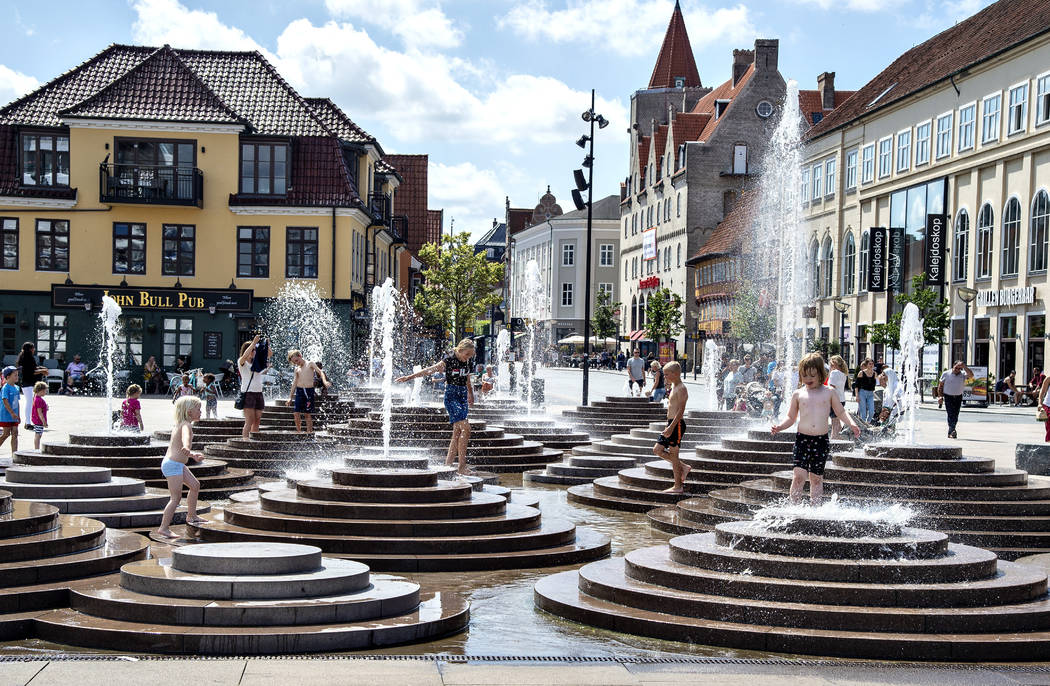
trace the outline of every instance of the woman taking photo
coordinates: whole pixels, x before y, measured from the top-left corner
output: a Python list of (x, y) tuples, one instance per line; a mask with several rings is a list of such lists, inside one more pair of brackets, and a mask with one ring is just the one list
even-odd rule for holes
[(397, 378), (395, 382), (402, 383), (418, 377), (429, 376), (439, 372), (445, 375), (444, 404), (453, 429), (445, 465), (452, 465), (454, 458), (458, 453), (458, 473), (462, 475), (472, 475), (466, 464), (466, 455), (470, 432), (468, 416), (469, 406), (474, 404), (472, 381), (473, 360), (475, 353), (475, 344), (470, 338), (464, 338), (451, 353), (435, 365), (409, 375)]
[(242, 429), (242, 438), (249, 438), (251, 432), (259, 431), (262, 413), (265, 406), (265, 400), (263, 394), (263, 375), (260, 371), (269, 366), (269, 359), (272, 355), (272, 350), (266, 345), (266, 363), (255, 364), (255, 355), (262, 335), (257, 334), (251, 341), (245, 342), (242, 346), (238, 363), (238, 370), (241, 378), (240, 389), (244, 399), (242, 408), (245, 420)]

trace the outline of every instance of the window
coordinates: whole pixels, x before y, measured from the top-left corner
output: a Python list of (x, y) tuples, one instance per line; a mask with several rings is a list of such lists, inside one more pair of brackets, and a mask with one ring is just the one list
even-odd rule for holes
[(823, 297), (831, 297), (833, 290), (833, 250), (831, 238), (827, 237), (824, 241), (820, 269), (820, 273), (822, 277), (821, 291), (820, 295)]
[(165, 224), (162, 231), (162, 275), (193, 276), (195, 272), (195, 226), (189, 225)]
[(836, 189), (836, 161), (833, 157), (825, 162), (825, 196), (834, 196)]
[(612, 267), (614, 264), (614, 248), (613, 244), (600, 244), (599, 249), (599, 266), (604, 267)]
[(809, 263), (811, 266), (811, 285), (812, 297), (817, 298), (820, 294), (820, 256), (819, 245), (815, 239), (811, 246)]
[(911, 167), (911, 130), (909, 129), (897, 133), (897, 151), (896, 149), (897, 161), (896, 168), (898, 172), (905, 172)]
[(677, 266), (679, 269), (682, 265), (682, 244), (678, 243), (676, 248), (677, 256)]
[(926, 121), (916, 126), (915, 133), (915, 165), (917, 166), (929, 163), (931, 128), (931, 121)]
[(676, 216), (680, 217), (681, 215), (681, 193), (677, 193), (676, 210)]
[(0, 217), (0, 249), (2, 249), (2, 264), (0, 264), (0, 268), (16, 270), (19, 268), (19, 243), (18, 222), (18, 218)]
[(982, 144), (987, 143), (994, 142), (999, 139), (1000, 127), (1001, 93), (996, 94), (985, 97), (982, 104)]
[(69, 222), (64, 220), (37, 219), (36, 224), (36, 271), (69, 271)]
[(1046, 271), (1048, 263), (1048, 231), (1050, 231), (1050, 195), (1044, 190), (1039, 190), (1033, 203), (1030, 223), (1029, 272)]
[(1028, 102), (1028, 82), (1012, 87), (1009, 92), (1009, 99), (1007, 125), (1007, 135), (1011, 135), (1025, 131), (1027, 126)]
[(561, 296), (561, 306), (568, 307), (573, 305), (573, 283), (562, 283)]
[(238, 264), (237, 273), (238, 277), (263, 278), (269, 278), (269, 263), (270, 231), (269, 227), (238, 227)]
[(628, 220), (625, 216), (624, 221), (624, 238), (626, 239), (628, 236)]
[(240, 192), (248, 194), (275, 195), (285, 195), (287, 190), (288, 170), (288, 145), (283, 143), (250, 142), (241, 144), (241, 157)]
[(1019, 240), (1021, 217), (1020, 202), (1015, 198), (1011, 198), (1004, 209), (1001, 241), (1002, 247), (1001, 267), (1000, 272), (1002, 276), (1016, 276), (1019, 268)]
[(603, 293), (608, 294), (610, 305), (613, 297), (613, 283), (602, 282), (597, 284), (597, 292), (599, 295)]
[(632, 269), (631, 267), (632, 278), (637, 278), (638, 274), (638, 258), (635, 256), (632, 260)]
[(70, 171), (69, 137), (65, 135), (22, 133), (21, 177), (23, 185), (68, 186)]
[(861, 182), (865, 184), (873, 182), (874, 178), (874, 167), (875, 145), (870, 143), (862, 149)]
[(742, 144), (734, 145), (733, 170), (733, 174), (742, 175), (747, 173), (747, 146)]
[(114, 274), (146, 274), (146, 225), (141, 223), (129, 223), (115, 222), (113, 226), (112, 249), (112, 270)]
[(819, 200), (823, 194), (822, 183), (822, 174), (823, 164), (818, 164), (812, 167), (812, 200)]
[(953, 266), (952, 275), (954, 281), (965, 282), (967, 277), (968, 261), (968, 249), (969, 219), (967, 211), (964, 209), (959, 212), (955, 225), (955, 230), (953, 240)]
[(1050, 122), (1050, 73), (1038, 78), (1037, 84), (1036, 103), (1036, 126), (1042, 125)]
[(318, 264), (318, 229), (314, 227), (288, 227), (286, 242), (286, 278), (305, 278), (310, 279), (317, 278)]
[(772, 114), (773, 110), (773, 105), (768, 101), (764, 100), (760, 101), (756, 107), (756, 114), (762, 118), (768, 118)]
[(801, 172), (801, 180), (800, 195), (802, 203), (808, 203), (809, 199), (809, 183), (810, 173), (809, 169), (803, 169)]
[(845, 174), (846, 190), (855, 189), (857, 185), (857, 173), (858, 151), (855, 149), (846, 153)]
[(974, 148), (975, 119), (976, 103), (971, 104), (959, 109), (958, 138), (958, 151), (962, 152)]
[(848, 233), (846, 237), (845, 247), (843, 257), (843, 284), (842, 293), (846, 295), (854, 294), (855, 290), (856, 262), (856, 247), (854, 238), (852, 233)]
[(940, 159), (950, 155), (952, 146), (953, 113), (949, 112), (938, 117), (936, 121), (936, 138), (935, 159)]
[(862, 235), (859, 257), (859, 291), (867, 291), (868, 265), (868, 259), (870, 236), (868, 231), (864, 231)]
[(49, 358), (64, 357), (66, 351), (67, 333), (66, 314), (36, 314), (36, 349), (38, 354)]
[(878, 171), (880, 179), (887, 177), (892, 173), (892, 137), (887, 137), (879, 141)]
[(569, 267), (574, 266), (575, 262), (574, 258), (575, 254), (575, 244), (562, 244), (562, 267)]
[(631, 230), (632, 235), (637, 233), (638, 221), (638, 217), (637, 213), (632, 215), (632, 226), (631, 224), (632, 232)]
[(189, 318), (163, 318), (163, 334), (162, 365), (167, 368), (174, 365), (178, 357), (190, 358), (192, 351), (193, 320)]
[(143, 317), (122, 316), (116, 339), (121, 360), (125, 366), (135, 366), (143, 364), (142, 354), (143, 328)]
[(992, 251), (993, 211), (990, 204), (985, 204), (981, 209), (978, 219), (977, 232), (976, 279), (991, 278)]

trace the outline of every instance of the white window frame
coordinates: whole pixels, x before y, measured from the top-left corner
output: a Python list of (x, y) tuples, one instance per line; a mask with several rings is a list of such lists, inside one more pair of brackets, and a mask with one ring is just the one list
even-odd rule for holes
[(897, 173), (906, 172), (911, 168), (911, 148), (912, 134), (911, 127), (897, 132), (896, 137), (896, 169)]
[(562, 282), (561, 295), (561, 307), (572, 307), (574, 303), (574, 284), (571, 282)]
[(862, 147), (861, 156), (861, 184), (869, 184), (873, 182), (875, 178), (875, 144), (871, 143)]
[(609, 294), (610, 300), (613, 296), (613, 284), (609, 282), (601, 282), (597, 284), (597, 294), (602, 294), (600, 293), (605, 292)]
[(614, 245), (610, 243), (599, 244), (599, 267), (610, 267), (614, 266), (615, 259), (614, 252)]
[[(932, 138), (933, 124), (932, 119), (918, 123), (915, 128), (915, 152), (914, 165), (917, 167), (923, 165), (928, 164), (930, 160), (930, 146)], [(921, 135), (925, 131), (925, 138)]]
[(825, 170), (824, 175), (825, 197), (833, 197), (836, 192), (836, 158), (833, 157), (826, 160), (824, 163)]
[(891, 176), (893, 169), (893, 136), (886, 136), (878, 141), (878, 178), (883, 179)]
[[(982, 105), (982, 128), (981, 145), (998, 142), (1000, 138), (1001, 130), (1002, 91), (999, 91), (989, 94), (981, 99)], [(997, 99), (998, 104), (994, 112), (990, 112), (987, 108), (988, 103), (993, 99)]]
[(1036, 103), (1036, 110), (1035, 127), (1043, 126), (1050, 123), (1050, 71), (1037, 75), (1035, 79)]
[(954, 111), (950, 111), (941, 114), (936, 117), (936, 121), (934, 137), (935, 144), (934, 151), (934, 159), (938, 160), (950, 157), (952, 150), (952, 137), (954, 125)]
[(845, 173), (846, 191), (857, 188), (858, 176), (858, 170), (859, 150), (855, 148), (846, 153)]
[(823, 174), (823, 163), (818, 163), (812, 167), (811, 175), (812, 201), (819, 201), (823, 195), (823, 186), (822, 182)]
[[(957, 123), (958, 131), (957, 136), (958, 152), (961, 152), (973, 149), (976, 143), (976, 101), (974, 101), (958, 108), (959, 115), (957, 119)], [(964, 122), (963, 114), (969, 110), (971, 116), (969, 122)]]
[(566, 243), (562, 245), (562, 254), (561, 267), (575, 267), (575, 243)]
[(804, 205), (809, 203), (809, 187), (810, 169), (806, 168), (801, 170), (801, 177), (800, 191), (801, 201)]
[[(1008, 89), (1007, 106), (1007, 137), (1027, 131), (1028, 107), (1029, 82), (1025, 81), (1014, 85)], [(1013, 128), (1015, 107), (1020, 109), (1020, 124), (1018, 128)], [(1023, 91), (1023, 99), (1018, 103), (1014, 104), (1014, 94), (1019, 91)]]

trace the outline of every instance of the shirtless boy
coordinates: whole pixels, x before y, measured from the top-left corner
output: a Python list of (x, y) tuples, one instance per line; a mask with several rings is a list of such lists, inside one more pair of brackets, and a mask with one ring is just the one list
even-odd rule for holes
[(773, 435), (790, 427), (798, 420), (799, 424), (793, 449), (793, 477), (789, 493), (790, 501), (796, 502), (800, 501), (807, 476), (809, 481), (811, 504), (819, 506), (823, 495), (823, 476), (827, 459), (830, 455), (829, 426), (830, 416), (835, 416), (859, 438), (860, 430), (845, 411), (835, 390), (823, 385), (828, 375), (820, 353), (812, 353), (805, 356), (799, 363), (799, 375), (802, 386), (792, 393), (788, 413), (785, 421), (770, 428)]
[(653, 453), (658, 457), (671, 463), (674, 482), (673, 486), (663, 491), (670, 493), (684, 493), (684, 481), (691, 468), (679, 459), (679, 450), (686, 428), (683, 417), (689, 393), (681, 380), (681, 368), (678, 362), (671, 361), (663, 367), (665, 383), (672, 387), (668, 397), (667, 426), (654, 446)]
[(331, 385), (320, 366), (313, 362), (305, 360), (300, 351), (292, 349), (288, 353), (288, 361), (296, 367), (291, 392), (287, 402), (287, 406), (294, 406), (294, 416), (297, 433), (302, 433), (302, 418), (306, 419), (306, 433), (313, 433), (313, 415), (316, 411), (315, 396), (315, 373), (320, 379), (326, 388), (330, 389)]

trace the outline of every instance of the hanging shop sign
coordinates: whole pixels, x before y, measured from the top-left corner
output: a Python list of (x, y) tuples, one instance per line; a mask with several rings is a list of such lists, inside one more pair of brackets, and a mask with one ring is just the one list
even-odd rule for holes
[(94, 308), (100, 306), (104, 295), (113, 298), (122, 309), (169, 310), (188, 312), (200, 311), (209, 312), (250, 312), (253, 308), (253, 291), (245, 289), (230, 289), (222, 290), (88, 286), (74, 286), (52, 285), (52, 307), (82, 308), (89, 304)]
[(886, 288), (886, 271), (885, 267), (886, 261), (887, 233), (885, 227), (875, 227), (870, 230), (870, 239), (867, 270), (868, 278), (867, 290), (873, 292), (883, 292)]
[(924, 259), (924, 269), (926, 277), (926, 284), (932, 286), (939, 286), (945, 283), (945, 246), (947, 215), (941, 214), (927, 214)]
[(979, 290), (976, 301), (977, 306), (996, 307), (1022, 305), (1027, 305), (1035, 303), (1035, 286), (1016, 287), (1001, 289)]
[(643, 260), (650, 260), (657, 259), (656, 234), (656, 229), (652, 228), (643, 232), (642, 249), (642, 254)]
[(887, 290), (893, 292), (903, 292), (905, 244), (905, 230), (901, 228), (895, 228), (891, 227), (888, 231), (887, 266)]
[(639, 289), (641, 290), (653, 288), (658, 288), (660, 284), (660, 277), (652, 276), (639, 281)]

